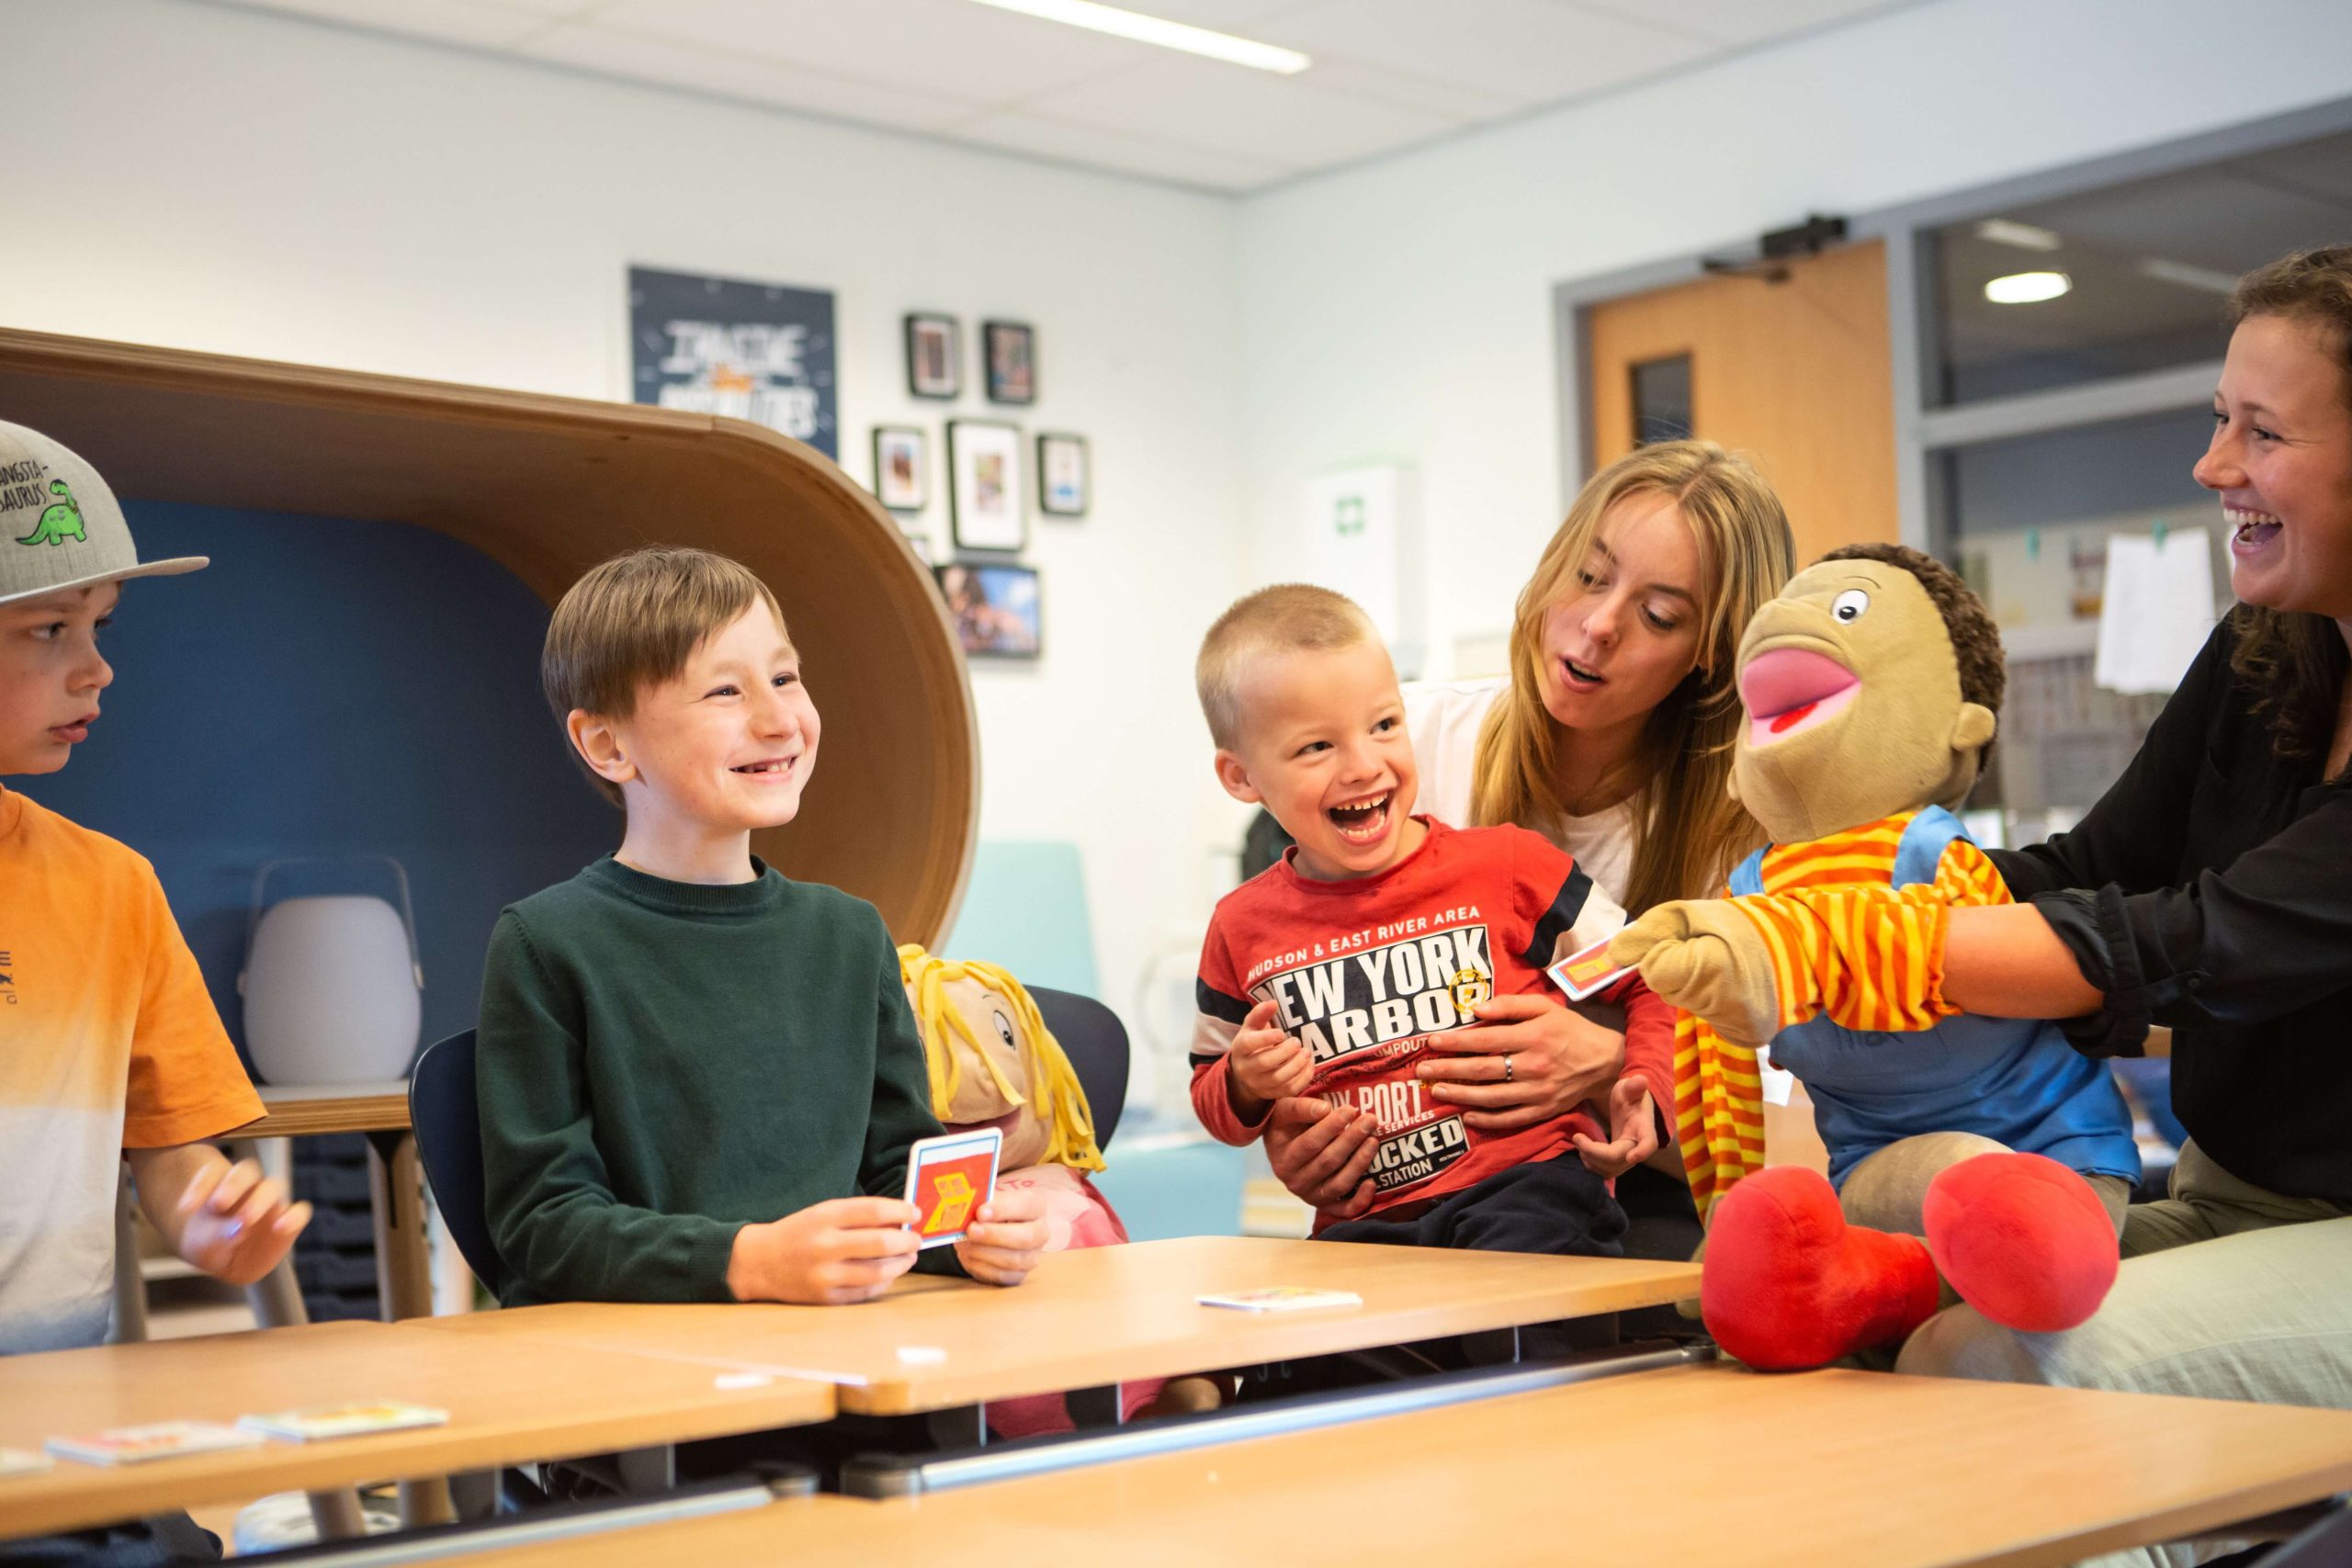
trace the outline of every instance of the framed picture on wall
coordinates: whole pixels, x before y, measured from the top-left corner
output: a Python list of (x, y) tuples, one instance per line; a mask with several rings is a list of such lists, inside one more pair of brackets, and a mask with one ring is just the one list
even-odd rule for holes
[(929, 313), (910, 313), (904, 317), (909, 394), (918, 398), (953, 400), (961, 392), (960, 330), (954, 317)]
[(1018, 551), (1026, 546), (1026, 532), (1021, 465), (1022, 446), (1020, 428), (1012, 424), (989, 421), (950, 421), (947, 427), (950, 470), (950, 513), (954, 542), (956, 549)]
[(1014, 564), (957, 562), (934, 566), (933, 570), (956, 626), (960, 645), (967, 656), (1036, 659), (1041, 651), (1041, 619), (1038, 572), (1031, 567)]
[(1030, 404), (1035, 400), (1035, 333), (1027, 324), (990, 320), (983, 324), (987, 398), (991, 401), (1005, 404)]
[(1082, 516), (1087, 513), (1091, 499), (1089, 447), (1084, 436), (1049, 433), (1037, 435), (1037, 453), (1039, 509), (1044, 513), (1059, 516)]
[(876, 427), (873, 433), (874, 466), (874, 492), (884, 508), (897, 512), (917, 512), (928, 503), (928, 464), (926, 434), (916, 427)]

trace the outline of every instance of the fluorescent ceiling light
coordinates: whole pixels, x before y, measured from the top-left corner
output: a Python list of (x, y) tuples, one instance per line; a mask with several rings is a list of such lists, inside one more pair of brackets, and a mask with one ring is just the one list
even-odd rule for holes
[(1310, 57), (1297, 51), (1086, 0), (976, 0), (978, 4), (1278, 73), (1295, 74), (1312, 65)]
[(2062, 243), (2059, 236), (2049, 230), (2004, 219), (1990, 219), (1978, 223), (1974, 231), (1980, 240), (2038, 252), (2048, 252), (2057, 250)]
[(2233, 292), (2237, 283), (2237, 276), (2228, 273), (2150, 256), (2138, 262), (2136, 270), (2147, 277), (2225, 296)]
[(2068, 293), (2072, 288), (2072, 281), (2064, 273), (2052, 271), (2028, 271), (1995, 278), (1985, 283), (1984, 292), (1986, 299), (1996, 304), (2024, 304), (2050, 300)]

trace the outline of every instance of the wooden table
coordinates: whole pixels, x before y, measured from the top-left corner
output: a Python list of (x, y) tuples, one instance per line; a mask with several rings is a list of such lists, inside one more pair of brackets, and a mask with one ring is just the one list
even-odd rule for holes
[[(701, 1364), (768, 1371), (837, 1383), (842, 1410), (882, 1415), (944, 1410), (985, 1401), (1263, 1363), (1662, 1304), (1697, 1294), (1696, 1265), (1204, 1235), (1050, 1255), (1018, 1289), (907, 1275), (882, 1300), (852, 1307), (571, 1303), (433, 1319), (434, 1331), (513, 1342), (541, 1340), (691, 1359)], [(1274, 1285), (1347, 1289), (1363, 1296), (1363, 1307), (1267, 1314), (1201, 1306), (1197, 1295)]]
[(167, 1508), (246, 1499), (278, 1489), (311, 1491), (678, 1442), (826, 1420), (837, 1408), (830, 1384), (772, 1377), (747, 1387), (718, 1387), (710, 1367), (579, 1346), (437, 1334), (422, 1325), (354, 1321), (213, 1337), (0, 1358), (0, 1446), (40, 1450), (47, 1438), (176, 1418), (232, 1422), (242, 1416), (356, 1400), (400, 1400), (448, 1409), (447, 1426), (305, 1444), (270, 1440), (261, 1447), (108, 1468), (63, 1460), (42, 1474), (0, 1479), (0, 1539), (108, 1522)]
[(1553, 1568), (1569, 1559), (1634, 1563), (1732, 1562), (1758, 1568), (1950, 1568), (1959, 1564), (2045, 1565), (2209, 1529), (2352, 1487), (2352, 1413), (1831, 1371), (1773, 1376), (1721, 1366), (1666, 1371), (898, 1501), (803, 1509), (789, 1504), (697, 1523), (626, 1530), (562, 1545), (482, 1553), (481, 1568), (702, 1568), (713, 1562), (783, 1561), (815, 1565), (933, 1561), (960, 1544), (1013, 1540), (1035, 1561), (1196, 1568), (1205, 1555), (1238, 1568), (1342, 1562), (1476, 1563), (1480, 1568)]
[(387, 1319), (429, 1316), (433, 1311), (429, 1249), (424, 1215), (422, 1178), (410, 1116), (405, 1079), (379, 1083), (307, 1087), (263, 1087), (259, 1091), (266, 1111), (263, 1118), (234, 1132), (235, 1140), (360, 1133), (368, 1134), (372, 1213), (374, 1218), (379, 1298)]

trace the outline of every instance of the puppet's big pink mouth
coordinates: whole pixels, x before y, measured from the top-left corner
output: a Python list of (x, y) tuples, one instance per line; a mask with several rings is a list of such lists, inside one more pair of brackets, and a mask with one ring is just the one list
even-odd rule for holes
[(1827, 721), (1860, 695), (1860, 682), (1852, 671), (1826, 656), (1803, 649), (1781, 649), (1761, 653), (1740, 671), (1737, 683), (1750, 720), (1749, 741), (1752, 746), (1765, 746)]

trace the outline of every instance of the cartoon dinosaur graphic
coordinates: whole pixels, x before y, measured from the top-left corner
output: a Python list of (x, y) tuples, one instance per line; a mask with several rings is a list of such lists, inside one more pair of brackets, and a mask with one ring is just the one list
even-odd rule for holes
[(86, 543), (86, 535), (80, 509), (73, 498), (68, 484), (63, 479), (54, 479), (48, 485), (51, 492), (62, 498), (59, 502), (48, 506), (40, 514), (32, 533), (17, 540), (19, 545), (61, 544), (69, 538)]

